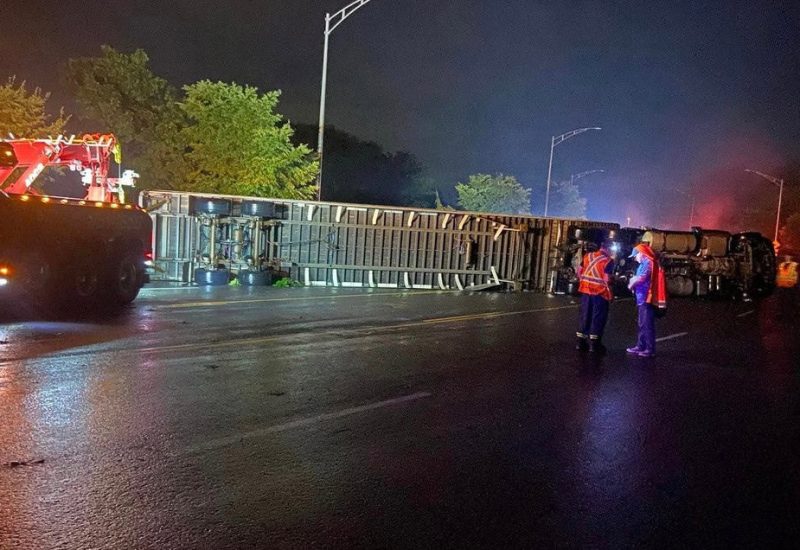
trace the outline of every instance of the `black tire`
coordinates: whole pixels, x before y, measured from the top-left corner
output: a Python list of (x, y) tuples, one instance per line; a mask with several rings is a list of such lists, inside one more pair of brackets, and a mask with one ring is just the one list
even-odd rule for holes
[(275, 207), (274, 203), (263, 201), (246, 200), (241, 203), (241, 215), (263, 218), (275, 218)]
[(109, 302), (114, 305), (125, 305), (131, 303), (137, 296), (144, 283), (145, 277), (145, 270), (143, 262), (143, 256), (141, 252), (131, 252), (117, 256), (111, 266), (104, 286)]
[(218, 286), (227, 285), (229, 281), (229, 271), (223, 269), (213, 270), (208, 270), (204, 268), (198, 268), (195, 272), (195, 280), (196, 284), (204, 286)]
[(265, 286), (271, 283), (271, 277), (269, 273), (265, 271), (242, 270), (238, 273), (237, 277), (241, 285), (246, 286)]
[(190, 212), (194, 215), (205, 215), (226, 216), (230, 215), (231, 209), (231, 203), (228, 199), (214, 198), (190, 197)]
[(101, 291), (101, 275), (98, 268), (98, 262), (93, 258), (89, 257), (84, 259), (78, 260), (67, 265), (63, 272), (65, 285), (65, 294), (60, 301), (69, 305), (94, 307), (99, 299)]
[(19, 270), (17, 277), (22, 290), (34, 301), (42, 301), (48, 299), (52, 296), (52, 287), (55, 286), (55, 277), (53, 271), (53, 267), (49, 259), (42, 254), (37, 252), (32, 252), (27, 254), (23, 254)]

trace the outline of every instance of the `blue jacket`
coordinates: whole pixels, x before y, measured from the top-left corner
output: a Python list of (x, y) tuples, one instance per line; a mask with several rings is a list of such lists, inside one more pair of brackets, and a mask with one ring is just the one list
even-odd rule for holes
[(647, 295), (648, 295), (651, 283), (651, 276), (652, 270), (651, 261), (645, 257), (639, 265), (635, 274), (636, 277), (640, 277), (641, 279), (634, 287), (634, 293), (637, 305), (643, 305), (647, 303)]

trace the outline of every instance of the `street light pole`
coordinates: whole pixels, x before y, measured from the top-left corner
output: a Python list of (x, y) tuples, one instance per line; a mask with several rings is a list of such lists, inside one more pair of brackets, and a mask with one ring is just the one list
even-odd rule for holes
[(549, 196), (551, 184), (551, 179), (553, 159), (554, 150), (555, 146), (570, 138), (590, 130), (602, 130), (598, 127), (587, 127), (570, 131), (558, 136), (551, 137), (550, 159), (549, 162), (547, 182), (545, 202), (544, 215), (546, 217), (548, 213), (549, 201)]
[(677, 188), (674, 188), (674, 192), (675, 191), (688, 197), (691, 199), (691, 205), (689, 223), (690, 230), (694, 225), (693, 220), (695, 208), (695, 204), (696, 198), (694, 194), (688, 193)]
[(774, 177), (756, 170), (747, 169), (744, 171), (753, 173), (769, 181), (778, 187), (779, 187), (779, 193), (774, 239), (774, 243), (778, 243), (778, 238), (779, 232), (783, 190), (784, 180), (781, 178)]
[(326, 12), (325, 19), (324, 44), (319, 117), (318, 142), (318, 147), (317, 151), (318, 155), (319, 167), (317, 178), (317, 201), (321, 200), (323, 156), (324, 126), (326, 90), (329, 36), (343, 21), (357, 10), (366, 4), (371, 0), (355, 0), (332, 15)]

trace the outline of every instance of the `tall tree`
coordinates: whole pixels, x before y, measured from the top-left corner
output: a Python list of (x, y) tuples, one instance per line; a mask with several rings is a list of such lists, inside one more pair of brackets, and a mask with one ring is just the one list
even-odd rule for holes
[(401, 187), (399, 195), (399, 205), (404, 206), (426, 208), (435, 208), (438, 196), (437, 183), (431, 178), (426, 176), (422, 172), (410, 178), (407, 184)]
[(181, 134), (188, 148), (186, 158), (188, 165), (188, 184), (193, 190), (211, 192), (289, 198), (312, 198), (315, 192), (314, 179), (319, 165), (306, 145), (294, 146), (291, 141), (293, 130), (276, 111), (280, 92), (274, 91), (260, 95), (256, 88), (218, 82), (201, 81), (184, 87), (185, 98), (181, 106), (189, 122)]
[(569, 180), (552, 182), (551, 187), (549, 214), (552, 215), (567, 218), (586, 218), (586, 212), (587, 200), (580, 195), (580, 191), (577, 185)]
[(90, 132), (110, 132), (115, 134), (122, 144), (125, 163), (140, 174), (140, 185), (145, 188), (179, 188), (184, 170), (182, 160), (183, 146), (179, 138), (180, 130), (186, 123), (178, 102), (178, 91), (165, 80), (155, 75), (149, 67), (149, 58), (142, 49), (129, 53), (122, 53), (109, 46), (102, 46), (100, 57), (69, 59), (65, 72), (66, 81), (83, 112), (83, 122), (91, 126)]
[(103, 45), (100, 57), (73, 59), (67, 63), (66, 79), (84, 113), (84, 120), (93, 124), (91, 131), (113, 132), (123, 144), (125, 164), (140, 173), (140, 187), (218, 192), (279, 197), (310, 198), (314, 192), (311, 183), (317, 167), (308, 148), (291, 146), (292, 129), (274, 111), (280, 93), (274, 91), (260, 97), (254, 88), (202, 81), (178, 90), (151, 71), (147, 54), (140, 49), (130, 53), (122, 53)]
[[(433, 207), (435, 199), (434, 183), (424, 176), (422, 165), (414, 155), (405, 151), (387, 152), (377, 143), (365, 141), (332, 126), (326, 127), (323, 175), (323, 200), (376, 204), (390, 204), (406, 206)], [(318, 127), (310, 125), (298, 124), (294, 142), (316, 147)]]
[(469, 176), (467, 183), (459, 183), (455, 186), (458, 197), (458, 204), (463, 210), (500, 213), (523, 214), (529, 214), (531, 210), (530, 190), (525, 188), (512, 176), (507, 176), (500, 174), (493, 176), (485, 174), (477, 174)]
[(30, 138), (42, 138), (61, 134), (65, 125), (70, 118), (64, 114), (63, 108), (54, 116), (47, 113), (45, 107), (50, 95), (49, 93), (43, 93), (38, 87), (29, 92), (24, 81), (18, 84), (12, 75), (5, 84), (0, 85), (0, 137), (6, 137), (12, 133), (15, 137)]

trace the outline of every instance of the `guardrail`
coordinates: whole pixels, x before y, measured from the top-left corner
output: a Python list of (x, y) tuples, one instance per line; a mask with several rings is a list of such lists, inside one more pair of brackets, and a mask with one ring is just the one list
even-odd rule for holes
[[(139, 204), (150, 213), (154, 223), (153, 247), (157, 272), (152, 279), (191, 282), (197, 268), (224, 269), (233, 274), (248, 269), (277, 271), (307, 285), (445, 289), (472, 289), (505, 284), (517, 289), (547, 291), (558, 257), (558, 247), (566, 240), (570, 226), (618, 229), (616, 224), (580, 220), (356, 204), (336, 203), (161, 191), (142, 191)], [(207, 199), (222, 200), (229, 204), (223, 215), (209, 215), (193, 212), (193, 201)], [(255, 218), (242, 211), (242, 203), (268, 203), (269, 216)]]

